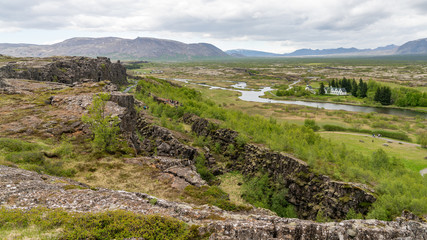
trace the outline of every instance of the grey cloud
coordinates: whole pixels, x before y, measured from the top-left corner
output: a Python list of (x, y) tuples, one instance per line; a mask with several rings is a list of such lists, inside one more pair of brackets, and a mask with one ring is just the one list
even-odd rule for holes
[[(347, 44), (351, 44), (372, 41), (376, 38), (380, 38), (393, 44), (393, 39), (401, 39), (421, 32), (427, 28), (427, 21), (422, 21), (427, 9), (427, 4), (422, 0), (391, 0), (387, 1), (377, 0), (321, 0), (291, 0), (287, 1), (275, 0), (256, 1), (252, 0), (183, 0), (179, 1), (163, 0), (102, 0), (64, 0), (60, 1), (48, 0), (14, 0), (0, 2), (0, 32), (6, 26), (19, 29), (69, 29), (87, 31), (106, 31), (167, 32), (197, 36), (208, 35), (221, 40), (242, 38), (258, 41), (283, 41), (326, 44), (329, 42)], [(405, 24), (409, 21), (411, 25)]]

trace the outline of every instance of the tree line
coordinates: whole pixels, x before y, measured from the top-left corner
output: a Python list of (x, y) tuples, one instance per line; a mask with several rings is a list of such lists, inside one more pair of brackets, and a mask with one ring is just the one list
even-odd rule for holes
[[(355, 79), (349, 79), (345, 78), (339, 79), (333, 79), (328, 82), (329, 87), (339, 88), (343, 88), (354, 97), (363, 98), (367, 98), (374, 101), (381, 103), (383, 105), (389, 105), (393, 104), (400, 107), (416, 107), (418, 106), (427, 107), (427, 93), (411, 88), (404, 87), (396, 88), (391, 88), (387, 86), (382, 85), (375, 81), (371, 80), (367, 83), (360, 78), (358, 84)], [(327, 94), (324, 83), (321, 81), (319, 92), (318, 90), (319, 95), (323, 95)]]
[[(365, 98), (367, 97), (368, 85), (368, 84), (361, 79), (359, 79), (359, 84), (354, 78), (352, 79), (348, 79), (344, 77), (343, 79), (332, 79), (332, 80), (328, 82), (330, 88), (343, 88), (349, 93), (356, 97)], [(320, 86), (319, 92), (320, 96), (326, 94), (325, 85), (324, 87), (323, 81)]]

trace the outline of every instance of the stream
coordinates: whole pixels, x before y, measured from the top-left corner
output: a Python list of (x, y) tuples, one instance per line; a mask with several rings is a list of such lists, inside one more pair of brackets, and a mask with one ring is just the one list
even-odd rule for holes
[(267, 103), (290, 104), (307, 106), (315, 108), (321, 108), (329, 110), (342, 110), (354, 112), (362, 112), (367, 113), (374, 112), (378, 113), (394, 115), (399, 116), (407, 116), (412, 117), (419, 116), (427, 118), (427, 113), (424, 113), (406, 109), (388, 108), (350, 105), (331, 103), (315, 102), (305, 101), (283, 100), (276, 100), (264, 98), (260, 98), (265, 95), (265, 93), (274, 90), (270, 87), (265, 87), (259, 90), (248, 89), (246, 82), (238, 82), (230, 87), (233, 88), (226, 88), (208, 85), (209, 84), (194, 83), (189, 79), (173, 79), (173, 80), (182, 82), (190, 84), (195, 84), (203, 86), (209, 87), (209, 89), (218, 89), (236, 91), (243, 94), (238, 98), (245, 101), (254, 102)]

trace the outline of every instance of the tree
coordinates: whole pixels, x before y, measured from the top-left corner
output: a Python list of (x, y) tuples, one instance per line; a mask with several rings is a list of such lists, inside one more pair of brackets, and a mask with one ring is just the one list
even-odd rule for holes
[(81, 120), (85, 123), (90, 125), (89, 126), (93, 136), (92, 146), (95, 151), (100, 151), (113, 152), (117, 149), (118, 143), (118, 137), (120, 129), (119, 126), (119, 120), (117, 116), (113, 117), (105, 113), (106, 107), (106, 102), (110, 99), (110, 95), (106, 93), (100, 93), (93, 97), (92, 105), (89, 109), (88, 115), (83, 115)]
[(374, 100), (381, 103), (383, 105), (390, 105), (391, 103), (391, 90), (389, 87), (383, 86), (379, 86), (381, 87), (378, 87), (375, 93)]
[(358, 86), (355, 80), (355, 79), (352, 80), (351, 89), (351, 94), (356, 97), (358, 96)]
[(325, 95), (325, 89), (323, 81), (322, 83), (321, 81), (319, 91), (319, 95)]
[(360, 98), (364, 98), (367, 97), (368, 86), (367, 83), (363, 82), (362, 78), (361, 80), (360, 78), (358, 88), (358, 93), (359, 91), (358, 95)]

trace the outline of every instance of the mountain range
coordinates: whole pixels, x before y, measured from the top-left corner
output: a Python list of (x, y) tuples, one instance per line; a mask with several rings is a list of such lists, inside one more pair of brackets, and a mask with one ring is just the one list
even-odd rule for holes
[(374, 56), (397, 55), (414, 55), (427, 54), (427, 38), (411, 41), (406, 43), (401, 46), (393, 45), (371, 49), (343, 48), (323, 49), (311, 49), (307, 48), (299, 49), (291, 53), (280, 54), (253, 50), (239, 49), (229, 50), (225, 52), (212, 44), (204, 43), (196, 43), (188, 44), (177, 41), (143, 37), (139, 37), (135, 39), (127, 39), (112, 37), (107, 37), (103, 38), (72, 38), (59, 43), (48, 45), (22, 44), (0, 43), (0, 54), (21, 57), (45, 57), (62, 55), (67, 56), (87, 56), (91, 57), (102, 56), (108, 57), (112, 59), (129, 60), (188, 60), (239, 57), (293, 57), (316, 56)]
[(100, 56), (105, 56), (113, 59), (130, 60), (160, 59), (161, 60), (188, 60), (198, 58), (215, 58), (228, 57), (228, 55), (218, 48), (211, 44), (206, 43), (186, 44), (181, 42), (170, 40), (151, 38), (139, 37), (135, 39), (127, 39), (112, 37), (104, 38), (72, 38), (56, 44), (48, 45), (16, 44), (0, 44), (0, 54), (22, 57), (45, 57), (62, 55), (67, 56), (87, 56), (91, 57)]

